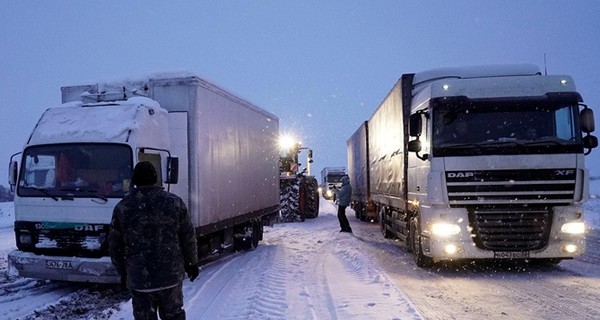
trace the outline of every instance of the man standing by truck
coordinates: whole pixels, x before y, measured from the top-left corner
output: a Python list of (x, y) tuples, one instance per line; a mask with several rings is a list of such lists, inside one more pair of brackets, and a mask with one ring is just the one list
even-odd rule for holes
[(111, 259), (122, 280), (122, 284), (131, 290), (134, 319), (156, 319), (157, 310), (161, 319), (184, 319), (182, 284), (185, 271), (192, 282), (199, 274), (196, 237), (193, 226), (185, 204), (181, 198), (157, 186), (157, 172), (150, 162), (145, 161), (137, 164), (133, 170), (132, 183), (137, 187), (115, 206), (110, 227), (109, 248)]
[(351, 187), (349, 183), (349, 177), (346, 175), (341, 178), (342, 187), (339, 189), (333, 189), (336, 195), (338, 206), (338, 212), (337, 214), (341, 229), (340, 232), (346, 232), (353, 233), (345, 213), (346, 207), (350, 205), (352, 191)]

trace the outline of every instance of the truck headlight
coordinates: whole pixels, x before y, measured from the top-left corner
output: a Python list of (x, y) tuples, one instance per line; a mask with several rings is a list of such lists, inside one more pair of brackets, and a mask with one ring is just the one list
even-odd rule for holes
[(577, 245), (573, 244), (567, 244), (563, 246), (562, 251), (567, 253), (571, 253), (572, 254), (577, 252), (578, 250), (578, 249)]
[(326, 192), (326, 196), (328, 197), (332, 197), (333, 196), (333, 192), (331, 190), (327, 190)]
[(21, 244), (27, 245), (31, 245), (32, 243), (32, 238), (31, 234), (27, 233), (24, 233), (19, 236), (19, 240)]
[(456, 235), (460, 233), (461, 231), (460, 226), (456, 224), (444, 223), (433, 223), (431, 226), (431, 231), (433, 235), (442, 237), (446, 237)]
[(581, 234), (585, 233), (585, 226), (583, 222), (570, 222), (562, 225), (561, 230), (563, 233), (574, 234)]

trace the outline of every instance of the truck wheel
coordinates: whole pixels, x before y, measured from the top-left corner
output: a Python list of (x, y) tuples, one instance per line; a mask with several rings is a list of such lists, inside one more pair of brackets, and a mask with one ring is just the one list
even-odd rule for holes
[(417, 218), (413, 218), (410, 225), (411, 233), (411, 245), (414, 258), (416, 265), (419, 267), (425, 268), (432, 267), (434, 263), (432, 258), (424, 255), (423, 252), (421, 242), (420, 227), (419, 222)]
[(245, 241), (244, 245), (244, 249), (247, 251), (254, 251), (258, 246), (259, 241), (261, 236), (260, 233), (260, 221), (256, 220), (252, 220), (248, 226), (245, 228), (250, 228), (250, 234), (249, 238)]
[(366, 207), (363, 202), (359, 202), (359, 219), (362, 221), (366, 221), (367, 219), (367, 212)]
[(386, 239), (389, 238), (393, 238), (393, 234), (387, 227), (387, 222), (385, 210), (387, 210), (382, 206), (383, 207), (379, 207), (379, 217), (380, 227), (382, 234)]

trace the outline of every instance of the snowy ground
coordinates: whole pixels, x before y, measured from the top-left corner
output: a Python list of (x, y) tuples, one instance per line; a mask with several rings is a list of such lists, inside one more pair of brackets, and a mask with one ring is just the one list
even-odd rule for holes
[[(264, 240), (256, 251), (231, 254), (204, 266), (199, 278), (192, 283), (184, 281), (185, 306), (189, 319), (480, 319), (600, 319), (600, 307), (597, 302), (600, 298), (600, 198), (600, 180), (593, 180), (591, 191), (592, 198), (586, 205), (586, 218), (591, 228), (588, 240), (588, 252), (581, 258), (563, 262), (557, 267), (525, 267), (509, 265), (461, 265), (431, 269), (417, 268), (408, 253), (394, 242), (383, 238), (377, 225), (357, 221), (350, 209), (348, 214), (355, 235), (339, 233), (333, 205), (323, 199), (320, 216), (302, 223), (277, 224), (272, 228), (265, 228)], [(6, 271), (6, 254), (14, 248), (12, 203), (2, 203), (0, 207), (0, 319), (132, 319), (130, 299), (115, 287), (32, 280), (8, 275)]]

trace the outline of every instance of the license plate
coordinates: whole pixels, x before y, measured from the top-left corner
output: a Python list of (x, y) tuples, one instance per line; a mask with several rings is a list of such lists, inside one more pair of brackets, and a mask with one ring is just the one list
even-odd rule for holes
[(494, 252), (494, 258), (501, 259), (518, 259), (529, 258), (530, 256), (530, 252), (528, 251), (519, 251), (517, 252)]
[(46, 260), (46, 268), (50, 269), (54, 269), (71, 270), (73, 269), (72, 263), (69, 261), (62, 261), (50, 260)]

